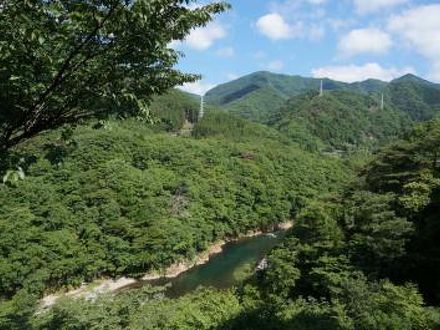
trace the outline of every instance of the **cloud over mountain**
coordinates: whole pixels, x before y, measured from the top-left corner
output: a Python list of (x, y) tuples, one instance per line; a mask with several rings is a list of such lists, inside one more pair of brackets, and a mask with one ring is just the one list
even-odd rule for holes
[(404, 11), (402, 14), (393, 16), (389, 19), (388, 26), (390, 30), (400, 36), (413, 49), (430, 60), (432, 65), (431, 79), (440, 80), (440, 4), (435, 4), (433, 5), (420, 6)]
[(350, 57), (355, 55), (364, 53), (377, 54), (382, 54), (387, 52), (390, 48), (392, 44), (392, 41), (389, 35), (381, 30), (376, 28), (367, 28), (365, 29), (356, 29), (351, 31), (346, 35), (341, 38), (339, 42), (338, 47), (340, 54), (345, 57)]
[(318, 78), (328, 78), (345, 82), (353, 82), (362, 81), (370, 78), (385, 81), (389, 81), (408, 73), (415, 73), (415, 71), (412, 67), (407, 67), (400, 69), (394, 67), (386, 68), (377, 63), (369, 63), (362, 65), (353, 65), (355, 64), (329, 66), (313, 69), (312, 72), (313, 77)]
[(268, 37), (273, 40), (288, 39), (298, 36), (301, 30), (300, 24), (292, 25), (288, 24), (280, 14), (275, 13), (271, 13), (266, 15), (259, 18), (256, 24), (258, 30), (264, 35)]

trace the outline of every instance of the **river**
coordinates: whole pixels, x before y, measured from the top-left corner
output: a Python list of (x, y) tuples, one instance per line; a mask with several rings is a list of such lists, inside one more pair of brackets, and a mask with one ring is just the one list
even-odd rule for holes
[(175, 265), (169, 268), (167, 277), (161, 277), (156, 274), (147, 274), (145, 278), (151, 279), (141, 280), (124, 277), (116, 279), (102, 279), (88, 284), (84, 284), (80, 287), (63, 293), (56, 293), (45, 296), (40, 301), (41, 310), (52, 307), (60, 297), (66, 296), (75, 297), (82, 297), (88, 299), (93, 299), (102, 294), (116, 292), (123, 292), (140, 288), (145, 285), (166, 286), (165, 295), (171, 298), (179, 297), (196, 289), (201, 286), (223, 289), (229, 288), (240, 282), (253, 273), (258, 263), (272, 247), (278, 244), (291, 226), (290, 222), (277, 225), (281, 231), (238, 239), (221, 246), (213, 246), (213, 251), (220, 249), (220, 253), (214, 252), (206, 261), (203, 257), (198, 259), (201, 264), (187, 269), (189, 264)]
[(173, 298), (181, 296), (194, 290), (202, 286), (223, 289), (229, 288), (238, 283), (254, 272), (257, 264), (265, 255), (265, 254), (279, 242), (284, 234), (284, 232), (279, 232), (272, 234), (264, 234), (249, 238), (244, 238), (234, 242), (227, 243), (224, 247), (222, 252), (211, 257), (207, 263), (194, 267), (174, 278), (170, 279), (165, 278), (153, 280), (140, 281), (122, 288), (121, 291), (137, 289), (147, 284), (155, 286), (162, 286), (167, 285), (166, 296)]

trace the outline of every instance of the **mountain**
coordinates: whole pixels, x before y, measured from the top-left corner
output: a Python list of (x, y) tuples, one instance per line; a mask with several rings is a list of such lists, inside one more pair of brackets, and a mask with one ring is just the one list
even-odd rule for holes
[[(207, 102), (224, 108), (230, 112), (251, 120), (259, 122), (265, 122), (272, 112), (276, 110), (290, 98), (312, 90), (318, 91), (320, 87), (321, 79), (284, 75), (261, 71), (245, 76), (233, 81), (218, 86), (207, 92), (206, 97)], [(371, 79), (364, 82), (360, 82), (349, 84), (328, 79), (323, 79), (323, 88), (328, 91), (335, 90), (343, 90), (356, 92), (364, 94), (377, 92), (383, 89), (387, 85), (384, 82)]]
[(344, 91), (330, 91), (321, 96), (314, 92), (310, 92), (290, 99), (271, 119), (271, 125), (307, 149), (320, 149), (325, 146), (338, 149), (345, 149), (356, 146), (375, 146), (398, 136), (412, 125), (407, 114), (388, 106), (381, 108), (378, 98), (369, 95)]
[[(277, 111), (288, 99), (310, 91), (319, 91), (321, 79), (284, 75), (262, 71), (247, 75), (235, 80), (218, 86), (207, 92), (206, 97), (207, 102), (221, 107), (225, 110), (256, 122), (267, 122), (273, 113)], [(414, 75), (408, 74), (389, 83), (374, 79), (370, 79), (360, 82), (346, 83), (328, 79), (322, 79), (324, 91), (345, 91), (365, 95), (378, 94), (383, 92), (385, 99), (389, 106), (409, 114), (414, 121), (423, 121), (434, 117), (440, 110), (440, 85), (425, 80)]]
[(176, 262), (192, 258), (220, 239), (237, 236), (250, 230), (263, 229), (291, 218), (308, 199), (339, 189), (350, 175), (350, 171), (341, 160), (306, 152), (288, 140), (277, 130), (218, 111), (208, 111), (203, 120), (196, 123), (193, 136), (180, 136), (173, 132), (178, 126), (177, 121), (163, 127), (166, 118), (187, 118), (187, 112), (194, 105), (185, 93), (172, 91), (155, 99), (151, 108), (162, 121), (147, 123), (136, 118), (96, 120), (80, 124), (74, 128), (66, 127), (46, 132), (19, 146), (10, 157), (0, 159), (0, 173), (12, 172), (19, 165), (25, 175), (15, 179), (6, 176), (4, 184), (0, 184), (0, 322), (0, 329), (13, 329), (2, 324), (2, 316), (9, 307), (4, 301), (12, 298), (12, 305), (26, 293), (36, 297), (45, 292), (66, 286), (76, 286), (99, 277), (137, 276), (152, 270), (159, 270)]
[(230, 104), (248, 95), (265, 88), (270, 88), (277, 92), (279, 96), (286, 99), (293, 95), (298, 94), (313, 87), (318, 88), (319, 84), (312, 79), (286, 75), (269, 73), (271, 72), (261, 71), (243, 77), (222, 85), (220, 85), (207, 92), (206, 97), (207, 102), (219, 105), (223, 105)]
[(385, 90), (385, 94), (390, 103), (392, 103), (394, 107), (409, 114), (412, 119), (416, 121), (423, 121), (428, 120), (440, 113), (440, 85), (425, 80), (411, 74), (409, 74), (394, 80), (388, 84)]

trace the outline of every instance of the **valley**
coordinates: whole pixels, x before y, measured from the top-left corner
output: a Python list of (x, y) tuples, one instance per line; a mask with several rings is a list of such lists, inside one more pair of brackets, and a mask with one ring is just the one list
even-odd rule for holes
[[(176, 90), (155, 99), (151, 107), (158, 119), (157, 123), (146, 125), (130, 119), (89, 122), (77, 127), (67, 136), (62, 129), (43, 134), (20, 147), (16, 152), (26, 173), (25, 179), (7, 182), (0, 190), (3, 233), (2, 249), (11, 251), (10, 237), (15, 237), (14, 250), (3, 262), (3, 294), (11, 296), (14, 305), (24, 292), (38, 292), (34, 299), (48, 294), (43, 301), (46, 311), (38, 314), (40, 318), (52, 317), (67, 298), (71, 305), (87, 298), (91, 306), (105, 299), (117, 300), (150, 292), (158, 292), (166, 304), (202, 294), (198, 287), (210, 287), (228, 291), (234, 286), (245, 288), (255, 281), (263, 295), (274, 295), (253, 274), (257, 261), (268, 253), (269, 266), (287, 262), (278, 256), (293, 237), (302, 237), (303, 218), (319, 222), (313, 225), (318, 234), (320, 218), (329, 215), (307, 215), (338, 207), (334, 199), (347, 194), (359, 168), (370, 162), (372, 152), (410, 132), (415, 122), (403, 109), (386, 107), (380, 110), (364, 92), (331, 91), (321, 97), (310, 90), (286, 101), (284, 105), (270, 113), (271, 120), (265, 124), (249, 121), (217, 105), (208, 104), (205, 116), (201, 121), (197, 120), (198, 102), (194, 97)], [(299, 220), (285, 238), (274, 240), (266, 236), (228, 245), (223, 253), (212, 258), (209, 262), (186, 271), (185, 260), (193, 260), (219, 240), (230, 240), (251, 230), (265, 230), (292, 217)], [(289, 274), (288, 268), (272, 280), (270, 267), (263, 281), (273, 281), (273, 291)], [(402, 235), (413, 231), (411, 225), (397, 222), (393, 226), (404, 226)], [(12, 269), (25, 277), (6, 280)], [(146, 276), (155, 272), (169, 274), (170, 279)], [(63, 299), (49, 293), (71, 289)], [(6, 227), (12, 217), (20, 220), (20, 226)], [(418, 191), (399, 197), (403, 200), (417, 198)], [(197, 258), (196, 265), (207, 262), (209, 257)], [(191, 130), (185, 135), (178, 131), (189, 126)], [(83, 282), (94, 282), (91, 286), (80, 287)], [(294, 248), (287, 251), (301, 251), (301, 245)], [(102, 276), (116, 279), (102, 282)], [(392, 200), (384, 197), (384, 204)]]
[(0, 3), (0, 288), (0, 330), (389, 330), (440, 330), (440, 76), (436, 38), (440, 30), (440, 5), (426, 1), (342, 1), (337, 6), (327, 1), (300, 1), (278, 0), (267, 2), (173, 0), (11, 0)]

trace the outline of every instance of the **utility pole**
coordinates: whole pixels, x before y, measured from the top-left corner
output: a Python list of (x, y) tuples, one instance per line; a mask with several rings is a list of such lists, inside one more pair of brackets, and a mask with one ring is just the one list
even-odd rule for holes
[(202, 95), (201, 98), (200, 106), (199, 117), (199, 121), (203, 118), (204, 114), (204, 95)]

